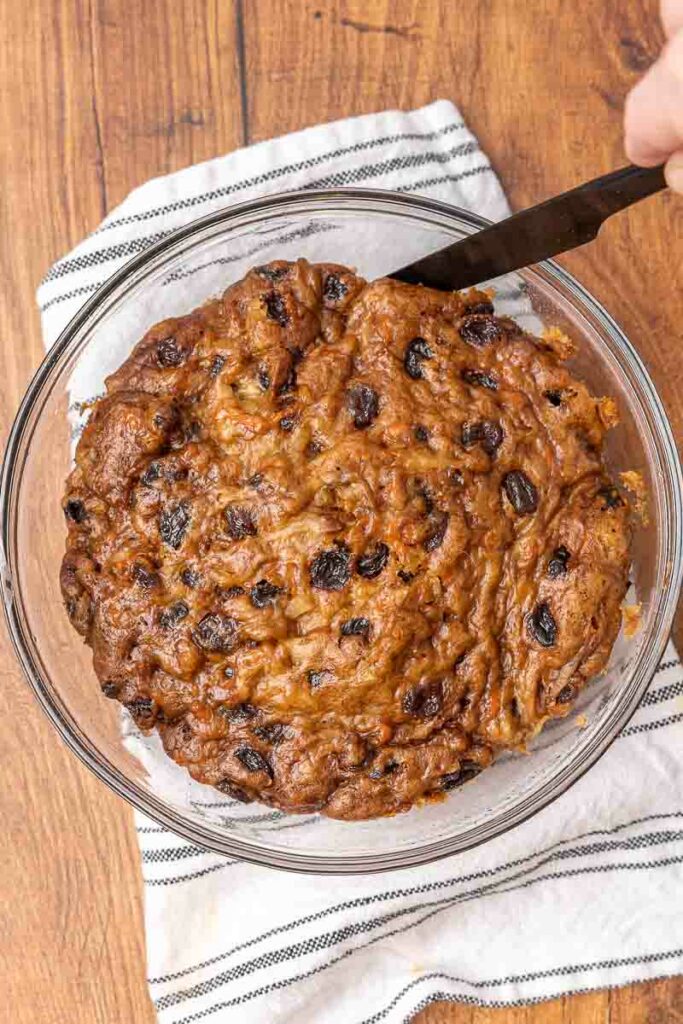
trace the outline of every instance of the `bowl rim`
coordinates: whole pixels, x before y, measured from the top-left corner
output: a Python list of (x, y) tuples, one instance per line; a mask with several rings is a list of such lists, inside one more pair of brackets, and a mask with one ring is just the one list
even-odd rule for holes
[(175, 229), (127, 261), (106, 280), (71, 318), (47, 353), (28, 386), (8, 435), (0, 481), (0, 572), (5, 620), (14, 651), (31, 690), (68, 747), (102, 782), (137, 809), (181, 837), (212, 852), (266, 866), (313, 874), (342, 874), (371, 873), (420, 865), (471, 849), (522, 824), (558, 798), (596, 763), (633, 715), (656, 670), (669, 636), (683, 576), (683, 473), (666, 411), (639, 354), (615, 321), (596, 299), (568, 272), (550, 260), (526, 268), (524, 272), (568, 293), (573, 307), (590, 314), (617, 345), (621, 357), (638, 380), (641, 389), (640, 402), (653, 414), (670, 478), (673, 556), (663, 603), (646, 658), (637, 664), (629, 684), (611, 715), (575, 763), (564, 767), (521, 803), (457, 837), (443, 838), (402, 851), (335, 856), (272, 849), (259, 840), (216, 833), (209, 826), (198, 826), (170, 810), (158, 797), (146, 792), (109, 762), (73, 721), (66, 718), (45, 689), (26, 642), (13, 591), (12, 559), (14, 518), (12, 496), (19, 485), (24, 463), (22, 443), (30, 438), (52, 384), (52, 377), (81, 331), (112, 294), (144, 268), (151, 268), (171, 248), (218, 225), (229, 227), (247, 217), (274, 216), (289, 212), (340, 212), (349, 207), (352, 212), (431, 214), (467, 223), (476, 229), (491, 223), (483, 217), (443, 201), (386, 190), (341, 188), (278, 193), (223, 208)]

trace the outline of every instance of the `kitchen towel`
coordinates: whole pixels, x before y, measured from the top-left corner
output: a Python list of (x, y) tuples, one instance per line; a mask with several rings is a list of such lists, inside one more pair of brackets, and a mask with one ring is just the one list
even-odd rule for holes
[[(561, 995), (683, 972), (683, 762), (683, 671), (671, 644), (635, 716), (597, 765), (561, 798), (515, 830), (465, 854), (427, 866), (375, 876), (321, 877), (286, 874), (225, 859), (197, 848), (136, 813), (144, 879), (149, 984), (160, 1024), (243, 1022), (247, 1024), (400, 1024), (431, 1002), (442, 999), (487, 1006), (513, 1006)], [(37, 292), (48, 348), (77, 309), (127, 259), (189, 220), (237, 202), (284, 190), (352, 186), (386, 188), (438, 198), (497, 220), (509, 211), (491, 164), (451, 102), (439, 101), (414, 112), (390, 111), (320, 126), (256, 145), (147, 183), (130, 194), (87, 239), (52, 267)]]

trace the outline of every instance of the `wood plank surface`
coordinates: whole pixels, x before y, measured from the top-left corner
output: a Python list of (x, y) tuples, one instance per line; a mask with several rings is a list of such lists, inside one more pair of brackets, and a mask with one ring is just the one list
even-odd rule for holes
[[(491, 158), (515, 207), (525, 205), (623, 162), (620, 128), (622, 98), (662, 45), (654, 0), (458, 0), (66, 0), (0, 1), (0, 340), (4, 381), (0, 394), (0, 429), (4, 441), (20, 396), (41, 357), (40, 329), (32, 293), (50, 263), (96, 225), (104, 212), (146, 179), (260, 139), (322, 121), (392, 106), (412, 107), (442, 96), (456, 101)], [(28, 693), (3, 635), (0, 700), (0, 864), (0, 1018), (19, 1024), (151, 1024), (155, 1017), (146, 991), (140, 873), (131, 812), (68, 754)], [(679, 441), (683, 435), (682, 270), (672, 253), (672, 239), (683, 236), (683, 202), (664, 194), (611, 221), (595, 244), (565, 262), (611, 310), (642, 351), (668, 408)], [(492, 1011), (440, 1003), (423, 1012), (419, 1024), (632, 1024), (682, 1021), (683, 981), (672, 979), (568, 998), (530, 1008)]]

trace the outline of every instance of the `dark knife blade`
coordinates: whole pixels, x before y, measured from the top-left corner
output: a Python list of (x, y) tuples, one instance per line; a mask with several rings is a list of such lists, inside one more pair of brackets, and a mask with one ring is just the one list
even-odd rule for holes
[(596, 236), (602, 223), (614, 213), (666, 187), (663, 166), (648, 168), (629, 166), (595, 179), (521, 212), (450, 245), (388, 275), (396, 280), (450, 290), (472, 286), (535, 263), (589, 242)]

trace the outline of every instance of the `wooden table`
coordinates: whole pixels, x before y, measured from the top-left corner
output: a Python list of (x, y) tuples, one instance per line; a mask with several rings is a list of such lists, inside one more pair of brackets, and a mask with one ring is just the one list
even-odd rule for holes
[[(653, 0), (347, 0), (0, 0), (0, 338), (4, 384), (0, 396), (3, 441), (19, 399), (43, 352), (33, 290), (48, 264), (93, 228), (107, 210), (145, 179), (263, 138), (329, 119), (394, 106), (409, 108), (442, 96), (455, 99), (496, 166), (514, 206), (523, 206), (624, 162), (620, 132), (622, 98), (662, 45)], [(2, 909), (0, 953), (1, 1017), (16, 1024), (147, 1024), (154, 1019), (144, 980), (144, 949), (140, 875), (131, 812), (71, 757), (37, 709), (2, 638), (0, 724)], [(683, 358), (681, 354), (681, 259), (672, 252), (673, 237), (683, 235), (683, 201), (664, 194), (609, 223), (598, 242), (565, 262), (618, 317), (647, 360), (680, 438), (683, 434)], [(581, 1024), (683, 1021), (683, 980), (668, 980), (565, 999), (528, 1009), (488, 1011), (441, 1004), (426, 1011), (420, 1022), (519, 1022)]]

